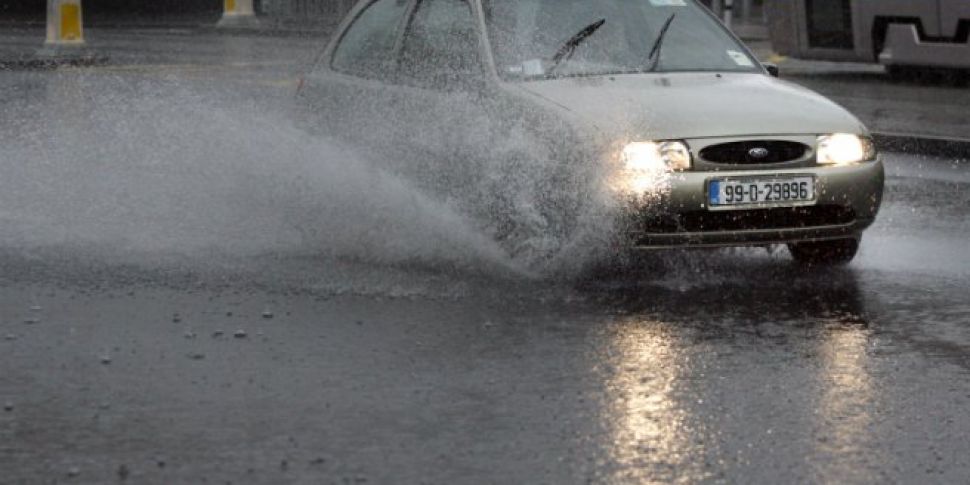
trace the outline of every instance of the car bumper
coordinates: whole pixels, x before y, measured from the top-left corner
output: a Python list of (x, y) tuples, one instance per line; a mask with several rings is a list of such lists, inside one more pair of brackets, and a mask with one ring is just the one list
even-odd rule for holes
[[(857, 237), (874, 221), (882, 201), (885, 168), (880, 160), (846, 167), (816, 167), (779, 170), (746, 170), (691, 172), (678, 173), (672, 177), (668, 191), (655, 203), (635, 211), (630, 235), (636, 245), (643, 248), (680, 247), (707, 247), (757, 245)], [(710, 210), (707, 198), (709, 181), (714, 178), (769, 177), (786, 175), (810, 175), (815, 177), (817, 198), (813, 203), (795, 207), (782, 205), (756, 207), (737, 210)]]

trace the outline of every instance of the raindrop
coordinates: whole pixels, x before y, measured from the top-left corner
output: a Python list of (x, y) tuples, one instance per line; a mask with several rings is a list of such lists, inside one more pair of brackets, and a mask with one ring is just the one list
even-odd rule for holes
[(117, 474), (120, 480), (126, 480), (129, 476), (130, 475), (130, 471), (128, 467), (124, 464), (123, 464), (118, 467)]
[(38, 312), (42, 310), (42, 307), (41, 307), (37, 305), (33, 305), (35, 306), (31, 306), (30, 309), (33, 312)]
[(4, 411), (8, 412), (12, 412), (14, 410), (14, 406), (12, 402), (6, 401), (3, 406)]
[(266, 310), (262, 313), (262, 317), (266, 319), (272, 319), (274, 315), (270, 310)]
[(216, 330), (211, 334), (212, 338), (219, 338), (223, 336), (224, 334), (225, 333), (221, 330)]
[(201, 360), (205, 359), (205, 354), (203, 353), (193, 353), (189, 354), (189, 357), (194, 360)]
[(70, 467), (68, 470), (67, 475), (70, 477), (75, 477), (79, 475), (81, 470), (77, 467)]
[(108, 355), (105, 354), (100, 356), (100, 361), (103, 365), (107, 365), (111, 364), (112, 360), (112, 358)]
[(5, 336), (5, 340), (12, 341), (17, 339), (17, 336), (13, 334), (6, 334)]
[(39, 317), (32, 316), (25, 319), (24, 323), (29, 324), (35, 324), (40, 322), (40, 321)]
[(237, 330), (234, 334), (234, 337), (238, 339), (243, 339), (247, 337), (247, 334), (245, 330), (239, 329), (241, 330)]
[(182, 320), (180, 315), (178, 314), (180, 313), (174, 313), (172, 319), (173, 323), (178, 323)]
[(192, 339), (196, 338), (197, 334), (193, 331), (189, 330), (184, 333), (184, 338), (188, 339)]

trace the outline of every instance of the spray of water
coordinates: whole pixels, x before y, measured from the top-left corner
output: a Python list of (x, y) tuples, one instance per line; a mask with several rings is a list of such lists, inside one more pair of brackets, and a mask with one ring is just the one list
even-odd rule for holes
[[(141, 258), (144, 254), (210, 255), (313, 254), (377, 264), (411, 264), (444, 265), (524, 275), (559, 273), (583, 267), (606, 243), (611, 230), (608, 199), (575, 184), (577, 180), (597, 180), (588, 173), (565, 174), (566, 186), (556, 186), (542, 162), (483, 165), (458, 190), (445, 193), (433, 189), (442, 180), (388, 162), (385, 154), (349, 149), (323, 135), (297, 126), (287, 103), (254, 101), (252, 96), (225, 96), (200, 86), (187, 87), (177, 82), (123, 79), (68, 71), (30, 80), (31, 93), (5, 88), (0, 126), (4, 143), (0, 156), (0, 240), (5, 247), (93, 247), (111, 250), (113, 257)], [(572, 209), (569, 232), (559, 230), (537, 215), (536, 192)], [(528, 140), (513, 137), (491, 148), (497, 161), (535, 150)], [(511, 230), (495, 220), (512, 221)], [(429, 137), (425, 143), (446, 143)], [(503, 210), (505, 219), (491, 217)]]

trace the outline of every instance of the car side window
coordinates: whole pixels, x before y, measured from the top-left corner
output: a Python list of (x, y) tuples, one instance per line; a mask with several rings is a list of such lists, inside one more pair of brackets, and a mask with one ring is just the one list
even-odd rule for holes
[(473, 85), (483, 75), (476, 22), (470, 4), (464, 0), (421, 0), (406, 32), (399, 65), (400, 82), (407, 84), (439, 90), (459, 89)]
[(408, 6), (408, 0), (377, 0), (364, 9), (344, 34), (335, 50), (331, 64), (332, 68), (339, 71), (364, 77), (378, 79), (388, 77), (393, 72), (394, 52), (399, 29)]

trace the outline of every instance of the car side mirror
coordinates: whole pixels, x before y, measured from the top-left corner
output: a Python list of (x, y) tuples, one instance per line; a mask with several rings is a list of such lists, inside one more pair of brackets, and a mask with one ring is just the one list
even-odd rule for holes
[(780, 71), (778, 65), (773, 63), (763, 63), (763, 65), (769, 74), (773, 77), (778, 78), (780, 74)]

